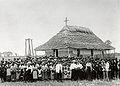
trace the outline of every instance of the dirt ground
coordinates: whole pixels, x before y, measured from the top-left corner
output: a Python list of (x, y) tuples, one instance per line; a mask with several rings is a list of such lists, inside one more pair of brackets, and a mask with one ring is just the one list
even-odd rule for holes
[(82, 81), (69, 81), (71, 80), (67, 81), (60, 82), (54, 81), (44, 81), (30, 82), (25, 82), (27, 83), (23, 82), (3, 82), (5, 83), (0, 82), (0, 86), (120, 86), (120, 80), (105, 81), (96, 80), (92, 81), (84, 81), (86, 80)]

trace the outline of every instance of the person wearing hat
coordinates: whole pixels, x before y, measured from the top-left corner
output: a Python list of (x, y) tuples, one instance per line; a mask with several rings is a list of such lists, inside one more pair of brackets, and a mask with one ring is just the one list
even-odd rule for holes
[(38, 80), (42, 80), (42, 69), (40, 65), (38, 68)]
[(27, 62), (26, 74), (26, 80), (28, 81), (32, 81), (32, 74), (33, 68), (30, 62), (28, 64)]
[(46, 61), (44, 68), (45, 66), (45, 80), (48, 80), (48, 65)]
[(92, 74), (91, 76), (92, 70), (92, 64), (90, 60), (86, 63), (86, 68), (87, 80), (91, 80), (92, 78)]
[(76, 73), (76, 66), (75, 62), (77, 61), (73, 60), (71, 66), (70, 64), (71, 76), (71, 80), (75, 80), (76, 78), (75, 79), (76, 75), (75, 77)]
[(42, 62), (42, 67), (41, 65), (42, 73), (42, 80), (45, 80), (45, 64), (46, 63)]
[(10, 69), (11, 69), (11, 80), (14, 81), (16, 80), (16, 65), (13, 63)]
[(20, 69), (19, 64), (17, 64), (16, 71), (16, 79), (18, 82), (20, 75)]
[(104, 81), (106, 77), (105, 72), (106, 68), (105, 70), (105, 61), (103, 59), (101, 64), (102, 66), (103, 77)]
[(50, 67), (51, 75), (51, 80), (55, 79), (55, 67), (53, 63), (50, 63)]
[(105, 75), (106, 77), (105, 78), (108, 82), (109, 78), (108, 73), (109, 72), (109, 68), (110, 66), (109, 61), (106, 61), (105, 64)]
[(36, 65), (34, 65), (32, 73), (33, 79), (33, 81), (37, 81), (38, 79), (38, 75), (39, 73), (37, 67), (34, 66)]
[(77, 79), (80, 79), (81, 81), (83, 74), (82, 76), (82, 72), (83, 64), (82, 66), (81, 62), (77, 62), (76, 66), (77, 68), (76, 67), (77, 71), (76, 69), (77, 75)]
[(0, 77), (2, 82), (5, 82), (6, 80), (6, 68), (4, 64), (2, 64), (0, 68), (0, 73), (1, 77)]
[(6, 81), (11, 81), (11, 73), (10, 66), (8, 66), (6, 72), (7, 72), (6, 77)]
[(21, 82), (24, 78), (24, 66), (23, 68), (24, 64), (22, 62), (20, 65), (20, 72), (19, 79)]
[(56, 70), (56, 77), (57, 81), (62, 81), (62, 65), (60, 61), (57, 62), (59, 63), (57, 63), (55, 68)]

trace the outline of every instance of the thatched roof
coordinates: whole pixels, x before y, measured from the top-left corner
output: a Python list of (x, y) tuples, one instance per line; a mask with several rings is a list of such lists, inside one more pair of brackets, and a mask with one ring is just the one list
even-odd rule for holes
[(45, 44), (41, 45), (34, 49), (37, 51), (44, 50), (55, 49), (70, 48), (86, 49), (95, 49), (104, 50), (108, 50), (115, 49), (111, 46), (106, 44), (99, 38), (89, 29), (84, 27), (76, 26), (64, 26), (62, 30), (53, 37), (47, 42)]

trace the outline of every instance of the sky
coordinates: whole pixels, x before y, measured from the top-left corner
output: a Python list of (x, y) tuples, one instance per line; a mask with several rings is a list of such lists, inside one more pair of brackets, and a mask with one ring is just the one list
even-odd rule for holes
[(83, 26), (89, 28), (100, 38), (104, 41), (109, 40), (112, 42), (112, 46), (116, 47), (116, 52), (120, 52), (120, 23), (120, 0), (0, 0), (0, 48), (0, 52), (9, 51), (11, 51), (18, 54), (19, 55), (24, 55), (25, 53), (25, 39), (30, 38), (33, 40), (33, 44), (34, 48), (39, 46), (39, 45), (43, 44), (60, 31), (65, 25), (64, 20), (67, 16), (69, 20), (68, 25), (70, 25)]

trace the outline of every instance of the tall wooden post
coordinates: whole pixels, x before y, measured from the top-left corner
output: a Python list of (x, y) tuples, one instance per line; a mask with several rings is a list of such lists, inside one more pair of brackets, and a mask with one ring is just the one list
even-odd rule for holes
[(28, 38), (29, 39), (25, 39), (25, 56), (34, 56), (33, 46), (32, 41), (32, 39)]
[(77, 49), (77, 57), (80, 57), (80, 49)]
[(102, 54), (102, 50), (100, 50), (100, 58), (102, 58), (103, 60)]
[(28, 55), (31, 56), (31, 43), (30, 45), (31, 41), (30, 39), (26, 39), (28, 40), (28, 47), (29, 45), (28, 50)]
[(36, 49), (35, 51), (35, 55), (33, 56), (36, 56)]
[(53, 49), (53, 55), (55, 58), (55, 49)]
[(70, 57), (70, 51), (68, 47), (68, 57)]
[(104, 50), (102, 50), (102, 55), (104, 60)]
[(31, 40), (31, 44), (32, 54), (34, 58), (34, 54), (33, 45), (32, 38)]
[(114, 59), (115, 57), (115, 48), (114, 50)]
[(25, 38), (25, 56), (27, 56), (27, 40)]
[(93, 49), (91, 49), (91, 57), (95, 56), (94, 55)]

